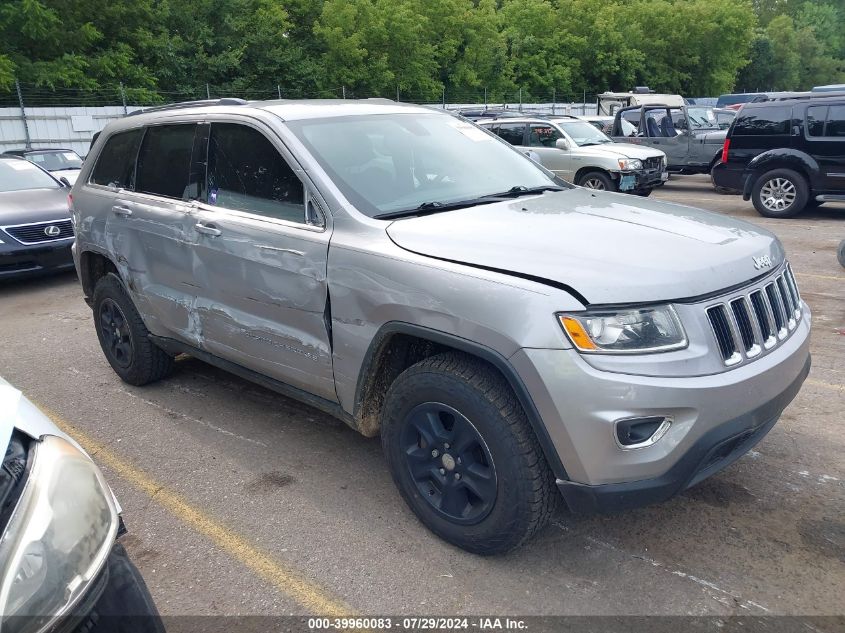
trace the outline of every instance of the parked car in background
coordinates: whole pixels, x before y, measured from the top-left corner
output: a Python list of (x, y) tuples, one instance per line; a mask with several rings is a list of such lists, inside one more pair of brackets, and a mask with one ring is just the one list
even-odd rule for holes
[(49, 172), (58, 179), (65, 178), (71, 186), (74, 183), (84, 161), (73, 149), (66, 149), (50, 148), (52, 149), (10, 150), (3, 153), (27, 159)]
[[(577, 115), (577, 118), (584, 120), (590, 123), (605, 134), (609, 135), (612, 130), (614, 118), (613, 116), (589, 115)], [(622, 124), (623, 130), (626, 136), (635, 135), (636, 131), (636, 126), (623, 119)]]
[[(726, 132), (720, 129), (712, 108), (695, 106), (646, 105), (620, 109), (616, 113), (611, 136), (613, 140), (622, 143), (631, 143), (660, 150), (666, 154), (669, 172), (684, 174), (709, 173), (712, 167), (718, 160)], [(638, 123), (635, 135), (626, 135), (624, 121), (633, 118)]]
[(845, 92), (845, 84), (832, 84), (828, 85), (816, 86), (811, 89), (811, 92)]
[(713, 112), (716, 118), (716, 122), (719, 128), (723, 130), (727, 130), (735, 118), (738, 110), (727, 108), (714, 108)]
[(766, 217), (785, 218), (794, 216), (809, 206), (813, 207), (828, 201), (845, 201), (845, 95), (827, 96), (822, 93), (817, 96), (745, 104), (727, 133), (720, 162), (713, 170), (713, 181), (717, 186), (742, 192), (745, 200), (751, 199), (757, 211)]
[(71, 250), (74, 234), (69, 211), (68, 200), (70, 188), (36, 165), (22, 158), (0, 155), (0, 280), (10, 278), (71, 269), (73, 265)]
[[(366, 436), (380, 436), (387, 464), (402, 497), (425, 525), (452, 544), (483, 555), (504, 552), (522, 544), (553, 518), (561, 494), (573, 512), (620, 510), (668, 499), (736, 461), (766, 435), (800, 388), (809, 370), (810, 311), (800, 297), (781, 242), (761, 227), (702, 210), (572, 186), (480, 127), (442, 111), (379, 100), (226, 102), (151, 109), (110, 123), (97, 139), (73, 190), (73, 213), (78, 231), (74, 252), (80, 281), (105, 358), (123, 381), (140, 386), (163, 378), (174, 368), (174, 355), (184, 352), (332, 414)], [(542, 120), (531, 122), (551, 145), (598, 131), (584, 121), (571, 133)]]
[[(114, 630), (157, 633), (164, 631), (155, 606), (141, 576), (117, 538), (126, 531), (121, 518), (121, 509), (98, 467), (80, 447), (16, 389), (0, 377), (0, 447), (4, 447), (0, 477), (0, 613), (3, 633), (38, 633), (46, 631), (61, 631), (69, 633), (108, 633)], [(135, 616), (131, 628), (125, 624), (127, 616)]]
[(561, 178), (587, 188), (626, 192), (646, 196), (656, 187), (662, 185), (668, 176), (665, 170), (666, 158), (662, 151), (623, 143), (617, 143), (590, 123), (573, 116), (545, 117), (525, 117), (518, 119), (483, 121), (478, 124), (521, 150), (533, 152), (541, 164)]
[(521, 112), (517, 110), (502, 108), (492, 108), (490, 109), (463, 109), (456, 111), (460, 116), (473, 122), (497, 118), (519, 118), (527, 115), (540, 114), (529, 111)]
[(646, 87), (637, 87), (629, 92), (606, 92), (598, 95), (597, 100), (598, 115), (614, 116), (618, 109), (639, 105), (660, 104), (678, 107), (685, 105), (686, 101), (681, 95), (671, 94), (658, 94)]
[(717, 100), (715, 107), (718, 108), (724, 108), (733, 110), (737, 110), (744, 104), (755, 100), (756, 99), (765, 98), (766, 94), (767, 93), (758, 92), (754, 93), (733, 93), (720, 95)]

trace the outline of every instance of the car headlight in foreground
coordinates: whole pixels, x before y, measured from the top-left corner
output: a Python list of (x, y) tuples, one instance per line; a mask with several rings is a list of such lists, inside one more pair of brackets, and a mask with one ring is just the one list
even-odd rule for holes
[(619, 168), (622, 170), (637, 170), (642, 169), (642, 164), (641, 160), (637, 159), (618, 159)]
[(2, 633), (32, 633), (43, 629), (72, 609), (104, 566), (115, 540), (118, 527), (118, 515), (113, 496), (100, 471), (91, 459), (65, 439), (48, 435), (35, 444), (31, 470), (15, 509), (0, 540), (0, 608)]
[(666, 351), (684, 348), (687, 344), (687, 338), (680, 321), (673, 307), (669, 305), (565, 314), (559, 314), (558, 318), (573, 345), (580, 351), (586, 353), (640, 353)]

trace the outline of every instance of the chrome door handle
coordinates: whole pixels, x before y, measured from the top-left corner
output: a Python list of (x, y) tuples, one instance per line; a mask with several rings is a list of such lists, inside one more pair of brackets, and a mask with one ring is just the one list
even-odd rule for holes
[(222, 231), (211, 225), (205, 225), (201, 223), (195, 224), (195, 228), (199, 233), (207, 235), (214, 237), (222, 235)]
[(112, 207), (112, 209), (114, 214), (119, 216), (128, 217), (132, 215), (132, 210), (126, 206), (120, 205), (116, 205)]

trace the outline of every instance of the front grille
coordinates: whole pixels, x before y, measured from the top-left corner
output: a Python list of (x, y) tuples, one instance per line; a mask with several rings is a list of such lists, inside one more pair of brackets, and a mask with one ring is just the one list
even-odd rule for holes
[(36, 244), (61, 240), (75, 237), (70, 218), (62, 220), (51, 221), (22, 225), (3, 227), (3, 230), (9, 235), (18, 241), (24, 244)]
[(654, 157), (643, 160), (643, 166), (645, 170), (658, 170), (662, 171), (662, 167), (663, 161), (662, 157)]
[(783, 271), (772, 280), (768, 280), (760, 287), (753, 288), (738, 296), (732, 297), (726, 302), (707, 307), (707, 316), (721, 356), (727, 366), (735, 365), (773, 348), (788, 338), (802, 316), (801, 301), (791, 267), (787, 264)]

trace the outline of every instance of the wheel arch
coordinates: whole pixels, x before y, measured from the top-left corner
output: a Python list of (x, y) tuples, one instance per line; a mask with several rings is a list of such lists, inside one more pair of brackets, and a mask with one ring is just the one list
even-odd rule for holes
[(450, 351), (462, 352), (480, 360), (497, 372), (506, 380), (516, 396), (542, 449), (548, 464), (558, 479), (569, 479), (556, 449), (526, 386), (507, 358), (493, 349), (470, 340), (448, 333), (404, 322), (393, 321), (383, 324), (372, 340), (363, 361), (356, 386), (353, 415), (355, 425), (364, 435), (373, 436), (379, 433), (381, 412), (387, 390), (399, 374), (412, 365), (429, 356)]
[(89, 306), (93, 296), (95, 287), (98, 281), (108, 273), (113, 273), (120, 277), (119, 269), (110, 257), (99, 252), (90, 250), (87, 250), (80, 253), (79, 258), (79, 277), (85, 299)]
[(753, 158), (746, 167), (745, 172), (746, 176), (743, 194), (744, 199), (749, 199), (754, 185), (758, 178), (767, 172), (777, 169), (789, 169), (798, 173), (805, 179), (809, 188), (813, 189), (813, 183), (820, 173), (819, 163), (811, 156), (803, 152), (792, 149), (777, 149), (761, 153)]
[(573, 182), (577, 183), (582, 176), (588, 173), (593, 172), (597, 172), (602, 174), (608, 177), (612, 181), (617, 180), (610, 171), (606, 169), (599, 166), (592, 165), (582, 167), (577, 171), (573, 177)]

